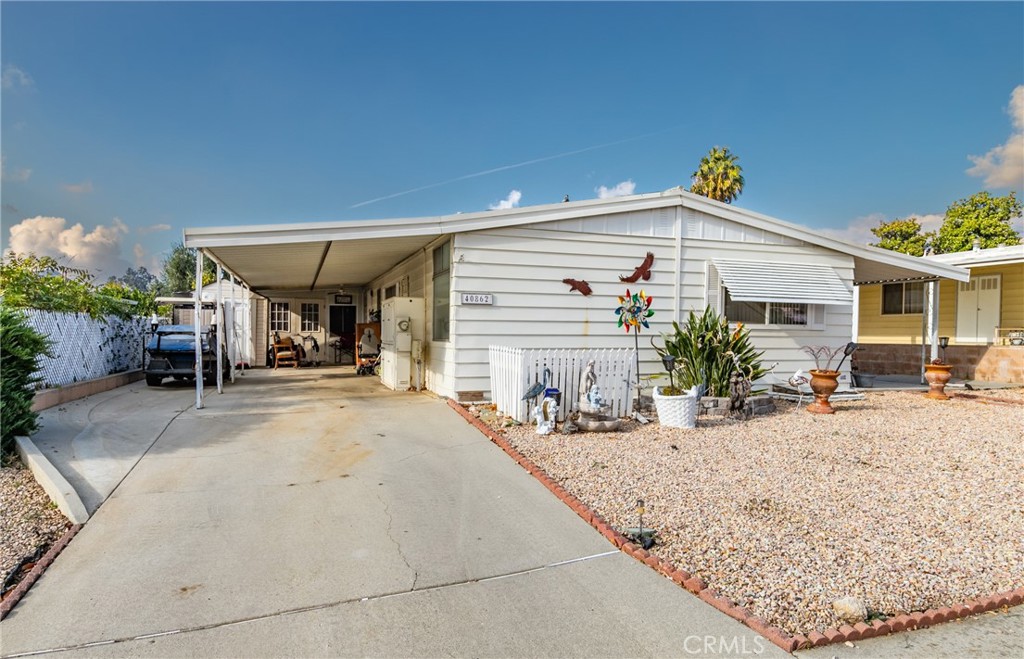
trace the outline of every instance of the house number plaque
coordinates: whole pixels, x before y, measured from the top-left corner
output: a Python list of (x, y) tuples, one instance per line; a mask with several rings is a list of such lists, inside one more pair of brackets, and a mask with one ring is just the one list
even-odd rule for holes
[(493, 305), (493, 294), (487, 293), (461, 293), (461, 303), (467, 305), (471, 304), (480, 305)]

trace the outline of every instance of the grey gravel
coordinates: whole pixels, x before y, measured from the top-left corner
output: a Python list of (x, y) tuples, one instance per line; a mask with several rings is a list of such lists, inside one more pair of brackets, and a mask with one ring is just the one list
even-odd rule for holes
[(32, 554), (38, 547), (50, 544), (60, 538), (71, 524), (50, 500), (29, 470), (20, 466), (0, 467), (0, 578), (4, 577), (25, 557)]
[[(693, 430), (628, 423), (626, 432), (538, 436), (527, 426), (504, 429), (512, 444), (547, 471), (549, 475), (618, 528), (636, 526), (635, 502), (640, 497), (647, 503), (644, 524), (658, 529), (658, 545), (651, 551), (708, 582), (712, 588), (793, 634), (842, 625), (831, 604), (842, 597), (857, 597), (872, 615), (886, 615), (941, 607), (1024, 586), (1024, 405), (993, 404), (964, 399), (932, 401), (915, 392), (872, 392), (864, 400), (836, 403), (837, 415), (815, 416), (782, 401), (778, 413), (745, 421), (701, 419)], [(1024, 399), (1024, 390), (994, 392), (1000, 397)]]

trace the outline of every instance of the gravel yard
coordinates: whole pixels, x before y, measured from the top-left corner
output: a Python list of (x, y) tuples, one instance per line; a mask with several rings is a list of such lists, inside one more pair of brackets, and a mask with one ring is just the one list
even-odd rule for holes
[(46, 546), (59, 539), (70, 525), (68, 521), (50, 500), (35, 480), (30, 471), (19, 464), (0, 468), (0, 574), (0, 578), (6, 578), (22, 559), (33, 554), (39, 547)]
[[(706, 581), (714, 589), (788, 632), (808, 634), (842, 624), (832, 611), (832, 601), (847, 596), (859, 597), (873, 617), (940, 607), (1024, 585), (1024, 406), (963, 399), (932, 401), (915, 392), (871, 392), (864, 401), (836, 403), (837, 415), (814, 416), (781, 401), (778, 413), (745, 421), (728, 419), (700, 421), (696, 429), (682, 430), (630, 423), (626, 432), (539, 436), (528, 426), (504, 429), (511, 443), (616, 528), (636, 526), (635, 500), (642, 497), (646, 503), (645, 525), (658, 529), (658, 544), (651, 551)], [(970, 393), (1024, 400), (1024, 390)]]

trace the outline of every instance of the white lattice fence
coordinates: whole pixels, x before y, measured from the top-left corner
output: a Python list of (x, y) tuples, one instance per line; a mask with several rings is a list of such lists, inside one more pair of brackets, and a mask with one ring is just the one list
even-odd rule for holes
[(141, 318), (126, 320), (110, 315), (105, 320), (95, 320), (84, 313), (60, 313), (26, 309), (25, 313), (30, 325), (50, 339), (52, 358), (43, 356), (38, 360), (39, 370), (37, 375), (42, 378), (41, 388), (53, 388), (93, 379), (116, 373), (141, 369), (143, 365), (143, 343), (148, 321)]
[(598, 387), (612, 408), (611, 413), (618, 417), (628, 416), (631, 410), (636, 376), (634, 372), (636, 355), (635, 349), (595, 350), (549, 350), (527, 349), (491, 345), (489, 351), (492, 400), (502, 413), (520, 422), (528, 421), (531, 401), (520, 400), (533, 383), (544, 382), (545, 367), (552, 372), (546, 387), (559, 389), (562, 393), (562, 401), (558, 416), (559, 421), (578, 407), (578, 390), (583, 371), (590, 360), (594, 361)]

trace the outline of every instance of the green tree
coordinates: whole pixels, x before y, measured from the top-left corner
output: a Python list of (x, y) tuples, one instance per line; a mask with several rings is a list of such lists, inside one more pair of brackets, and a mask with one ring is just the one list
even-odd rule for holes
[(136, 289), (140, 291), (148, 291), (154, 288), (159, 282), (158, 278), (147, 270), (143, 265), (136, 269), (130, 267), (126, 270), (125, 274), (119, 277), (112, 277), (107, 281), (118, 283), (130, 288)]
[(951, 253), (971, 250), (976, 237), (980, 242), (981, 248), (990, 248), (1002, 245), (1018, 245), (1021, 241), (1020, 235), (1013, 228), (1010, 223), (1012, 219), (1021, 216), (1022, 208), (1021, 201), (1017, 200), (1014, 191), (1003, 197), (995, 197), (985, 190), (968, 198), (959, 200), (950, 205), (946, 212), (944, 221), (938, 232), (935, 247), (937, 253)]
[[(186, 247), (179, 241), (172, 248), (170, 255), (163, 261), (163, 272), (157, 288), (160, 294), (168, 295), (177, 292), (193, 291), (195, 287), (196, 250)], [(206, 285), (216, 280), (216, 265), (209, 259), (204, 259), (204, 265), (202, 283)]]
[(692, 175), (692, 181), (690, 192), (708, 197), (715, 200), (730, 203), (740, 195), (744, 186), (744, 179), (742, 175), (742, 167), (736, 163), (739, 157), (729, 152), (728, 147), (720, 148), (716, 146), (712, 148), (708, 154), (702, 158), (697, 169)]
[(872, 246), (916, 256), (923, 256), (926, 242), (932, 237), (934, 233), (922, 234), (920, 224), (915, 217), (905, 219), (898, 219), (888, 222), (880, 221), (879, 226), (872, 228), (871, 232), (880, 240), (876, 243), (871, 243)]

